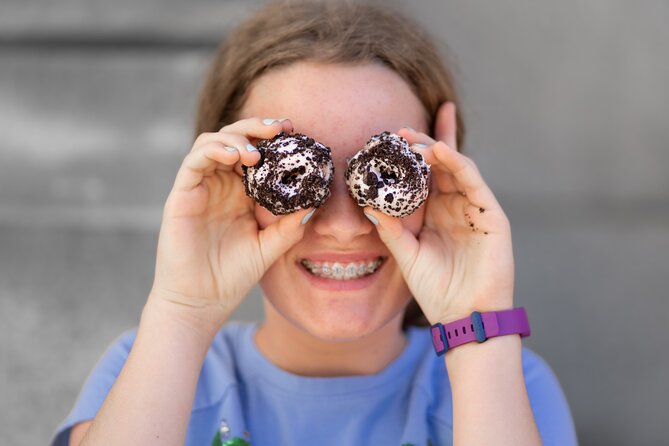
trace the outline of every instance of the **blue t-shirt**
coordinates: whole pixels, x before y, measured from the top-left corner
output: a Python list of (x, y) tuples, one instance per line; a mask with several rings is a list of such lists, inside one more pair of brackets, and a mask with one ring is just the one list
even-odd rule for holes
[[(452, 408), (451, 391), (444, 360), (434, 354), (428, 328), (411, 327), (407, 333), (408, 343), (401, 355), (377, 375), (322, 378), (295, 375), (280, 369), (261, 355), (253, 340), (258, 323), (227, 323), (216, 336), (206, 356), (198, 383), (185, 443), (190, 446), (209, 446), (218, 432), (224, 445), (312, 445), (452, 445)], [(566, 399), (553, 372), (543, 359), (527, 348), (522, 349), (522, 365), (530, 402), (544, 445), (568, 446), (577, 444), (574, 425)], [(78, 422), (93, 419), (124, 365), (136, 335), (135, 328), (125, 333), (109, 347), (88, 378), (70, 414), (57, 429), (52, 446), (68, 445), (70, 428)]]

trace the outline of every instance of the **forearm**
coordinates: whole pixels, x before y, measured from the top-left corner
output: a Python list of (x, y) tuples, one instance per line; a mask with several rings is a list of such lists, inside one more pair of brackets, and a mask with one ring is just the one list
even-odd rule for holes
[(509, 445), (518, 446), (540, 445), (541, 441), (533, 416), (524, 381), (521, 359), (521, 340), (519, 335), (508, 335), (489, 339), (483, 343), (467, 343), (447, 352), (445, 359), (453, 396), (453, 428), (455, 445)]
[(135, 342), (124, 366), (81, 444), (86, 445), (183, 445), (189, 420), (198, 379), (205, 356), (215, 332), (204, 324), (198, 327), (196, 313), (201, 310), (188, 308), (171, 310), (168, 305), (161, 304), (153, 305), (150, 298), (141, 318)]

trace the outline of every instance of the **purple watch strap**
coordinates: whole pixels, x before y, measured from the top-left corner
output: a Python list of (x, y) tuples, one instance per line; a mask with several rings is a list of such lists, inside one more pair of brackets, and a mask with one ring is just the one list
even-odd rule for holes
[(530, 336), (531, 332), (525, 308), (520, 307), (514, 309), (482, 313), (474, 312), (471, 317), (462, 319), (443, 325), (438, 323), (432, 326), (431, 332), (433, 344), (438, 355), (444, 354), (447, 350), (469, 342), (477, 341), (482, 342), (489, 338), (512, 334), (518, 334), (522, 337)]

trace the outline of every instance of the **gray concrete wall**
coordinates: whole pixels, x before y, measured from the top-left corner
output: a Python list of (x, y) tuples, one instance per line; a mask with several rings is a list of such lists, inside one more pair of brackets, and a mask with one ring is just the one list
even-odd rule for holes
[[(434, 0), (396, 3), (448, 45), (457, 70), (468, 128), (467, 148), (511, 218), (517, 267), (517, 303), (528, 308), (534, 333), (525, 343), (546, 358), (560, 378), (574, 414), (582, 445), (651, 445), (666, 443), (669, 363), (668, 295), (669, 257), (669, 93), (669, 58), (667, 54), (669, 4), (665, 1), (618, 2), (601, 0), (542, 2), (524, 0), (484, 2)], [(0, 390), (0, 445), (45, 445), (56, 424), (67, 414), (84, 379), (104, 348), (123, 330), (135, 325), (152, 280), (154, 253), (161, 208), (181, 159), (189, 148), (197, 88), (217, 41), (258, 2), (198, 0), (194, 1), (4, 0), (0, 9)], [(236, 318), (250, 320), (262, 317), (257, 289), (238, 311)]]

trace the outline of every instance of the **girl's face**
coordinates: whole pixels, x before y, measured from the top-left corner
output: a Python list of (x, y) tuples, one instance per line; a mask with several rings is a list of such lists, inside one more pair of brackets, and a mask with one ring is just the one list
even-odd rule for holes
[[(330, 65), (300, 62), (272, 71), (256, 80), (241, 113), (241, 117), (288, 118), (293, 122), (295, 132), (304, 133), (331, 148), (335, 169), (330, 198), (315, 213), (306, 225), (304, 237), (272, 265), (262, 278), (261, 285), (270, 304), (266, 315), (268, 325), (273, 322), (270, 318), (280, 318), (281, 326), (287, 322), (323, 340), (351, 340), (371, 334), (390, 322), (399, 324), (410, 295), (397, 264), (379, 237), (374, 226), (350, 196), (344, 178), (348, 159), (361, 149), (371, 136), (386, 131), (396, 132), (405, 125), (427, 134), (427, 118), (421, 103), (404, 80), (391, 70), (379, 65)], [(378, 258), (384, 259), (381, 265), (372, 275), (352, 280), (335, 280), (315, 276), (302, 265), (303, 260), (332, 264), (338, 262), (343, 266), (371, 262)], [(423, 227), (424, 205), (415, 212), (402, 220), (415, 235)], [(260, 227), (264, 228), (279, 218), (256, 204), (255, 215)]]

